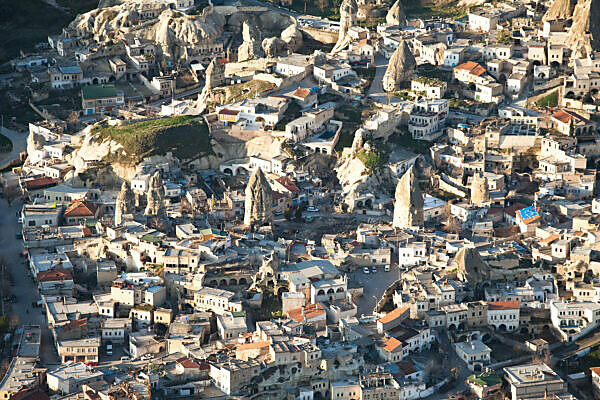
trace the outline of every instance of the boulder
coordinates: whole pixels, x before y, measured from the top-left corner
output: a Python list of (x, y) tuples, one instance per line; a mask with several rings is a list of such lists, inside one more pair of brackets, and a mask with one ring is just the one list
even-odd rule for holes
[(302, 32), (298, 28), (296, 24), (293, 24), (286, 28), (281, 34), (281, 38), (287, 45), (289, 49), (293, 52), (295, 52), (303, 46), (303, 39)]
[(262, 48), (264, 52), (266, 57), (273, 58), (287, 54), (287, 44), (281, 39), (277, 37), (270, 37), (272, 38), (267, 38), (263, 40), (262, 44)]

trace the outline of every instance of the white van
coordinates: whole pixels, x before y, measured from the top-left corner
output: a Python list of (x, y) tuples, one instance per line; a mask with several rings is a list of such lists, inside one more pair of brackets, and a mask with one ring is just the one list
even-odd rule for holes
[(384, 270), (386, 271), (384, 272), (389, 272), (390, 270), (390, 265), (385, 265)]

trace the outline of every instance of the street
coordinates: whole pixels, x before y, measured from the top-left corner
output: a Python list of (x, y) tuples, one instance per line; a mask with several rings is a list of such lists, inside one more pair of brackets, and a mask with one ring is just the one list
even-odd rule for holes
[(370, 270), (369, 274), (363, 273), (363, 268), (359, 268), (354, 272), (349, 275), (350, 280), (356, 283), (356, 286), (363, 287), (363, 296), (357, 299), (357, 318), (363, 315), (372, 315), (375, 307), (387, 288), (399, 278), (399, 271), (397, 265), (392, 265), (390, 272), (385, 272), (383, 266), (378, 266), (376, 274)]
[(18, 317), (19, 325), (40, 325), (42, 329), (42, 343), (40, 349), (40, 356), (44, 366), (60, 364), (47, 326), (47, 320), (40, 307), (33, 308), (31, 303), (40, 300), (36, 285), (30, 275), (26, 260), (19, 255), (23, 250), (22, 240), (15, 238), (15, 234), (21, 230), (21, 226), (17, 221), (16, 212), (20, 210), (23, 204), (19, 201), (14, 201), (10, 207), (5, 199), (0, 199), (0, 206), (4, 210), (0, 215), (0, 241), (1, 255), (5, 257), (10, 272), (14, 281), (14, 287), (10, 288), (16, 297), (16, 301), (10, 305), (11, 312)]
[(9, 153), (0, 153), (0, 164), (3, 164), (5, 162), (10, 161), (19, 157), (21, 153), (26, 151), (26, 144), (28, 133), (19, 132), (14, 130), (9, 129), (5, 127), (2, 129), (2, 133), (12, 141), (13, 147), (12, 151)]

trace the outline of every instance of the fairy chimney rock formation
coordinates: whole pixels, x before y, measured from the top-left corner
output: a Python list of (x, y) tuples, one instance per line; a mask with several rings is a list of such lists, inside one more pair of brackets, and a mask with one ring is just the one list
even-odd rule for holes
[(487, 178), (481, 173), (476, 173), (472, 178), (470, 189), (471, 191), (471, 203), (479, 207), (489, 202), (490, 198)]
[(399, 26), (402, 27), (406, 26), (406, 17), (403, 6), (400, 0), (396, 0), (396, 1), (393, 5), (388, 12), (386, 16), (386, 23), (389, 25)]
[(165, 193), (162, 178), (159, 171), (156, 171), (151, 178), (147, 195), (147, 203), (145, 211), (145, 215), (162, 217), (166, 216), (164, 202)]
[(340, 27), (338, 39), (334, 47), (331, 52), (336, 53), (344, 49), (352, 41), (348, 33), (351, 27), (357, 25), (357, 18), (358, 6), (356, 0), (343, 0), (340, 6)]
[(406, 41), (402, 40), (390, 59), (387, 69), (383, 78), (383, 87), (385, 91), (392, 92), (400, 90), (403, 82), (408, 81), (412, 76), (417, 64), (415, 59)]
[(570, 18), (573, 14), (574, 8), (577, 1), (575, 0), (554, 0), (551, 5), (547, 10), (543, 17), (543, 21), (565, 20)]
[(245, 190), (245, 209), (244, 224), (249, 227), (265, 225), (271, 223), (272, 219), (272, 190), (262, 170), (258, 167), (250, 177)]
[(600, 0), (578, 0), (573, 12), (572, 23), (567, 40), (566, 45), (573, 50), (574, 57), (583, 58), (590, 56), (595, 51), (600, 49), (600, 24), (597, 23), (600, 18)]
[(413, 166), (412, 165), (399, 181), (396, 188), (394, 209), (393, 226), (395, 228), (405, 229), (409, 228), (422, 227), (424, 222), (423, 211), (424, 202), (422, 193), (417, 182)]
[(121, 225), (123, 219), (123, 215), (132, 214), (135, 210), (135, 201), (136, 203), (135, 195), (126, 181), (124, 181), (122, 185), (121, 189), (117, 197), (115, 207), (115, 226)]

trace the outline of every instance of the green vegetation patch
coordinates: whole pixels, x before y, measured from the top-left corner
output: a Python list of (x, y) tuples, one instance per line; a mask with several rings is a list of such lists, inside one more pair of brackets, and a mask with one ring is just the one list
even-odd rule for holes
[(408, 1), (403, 3), (406, 15), (410, 17), (428, 18), (432, 17), (455, 18), (466, 16), (468, 12), (468, 7), (462, 7), (458, 6), (459, 0), (451, 1), (430, 1), (422, 0), (420, 1)]
[(468, 380), (481, 386), (488, 387), (494, 386), (502, 383), (502, 381), (500, 377), (494, 373), (484, 373), (479, 375), (472, 375), (468, 377)]
[(110, 126), (105, 122), (94, 128), (93, 132), (98, 134), (98, 142), (109, 139), (122, 145), (123, 149), (114, 154), (110, 154), (107, 161), (112, 161), (130, 163), (139, 163), (143, 158), (155, 155), (164, 155), (168, 152), (172, 152), (174, 156), (180, 159), (190, 159), (205, 155), (212, 154), (208, 127), (203, 119), (192, 116), (178, 116), (176, 117), (158, 119), (117, 126)]
[(371, 151), (367, 152), (367, 151), (363, 149), (356, 154), (356, 156), (365, 166), (367, 168), (372, 172), (381, 167), (385, 164), (387, 158), (384, 154), (377, 152)]
[(536, 102), (536, 105), (540, 107), (557, 107), (558, 103), (558, 91), (555, 91), (540, 99)]

